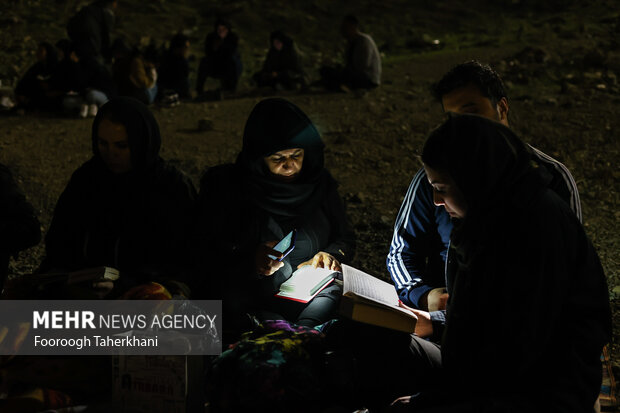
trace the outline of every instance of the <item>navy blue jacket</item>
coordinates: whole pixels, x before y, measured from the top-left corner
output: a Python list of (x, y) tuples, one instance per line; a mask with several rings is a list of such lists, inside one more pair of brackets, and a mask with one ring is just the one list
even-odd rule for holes
[[(428, 181), (425, 171), (422, 169), (417, 172), (408, 189), (396, 219), (393, 236), (387, 259), (387, 266), (401, 301), (407, 305), (418, 308), (420, 298), (427, 292), (432, 289), (446, 286), (445, 273), (445, 264), (452, 225), (450, 218), (443, 207), (434, 206), (432, 188)], [(576, 184), (570, 172), (563, 164), (534, 148), (531, 148), (533, 157), (548, 173), (548, 186), (567, 203), (581, 222), (581, 207)]]

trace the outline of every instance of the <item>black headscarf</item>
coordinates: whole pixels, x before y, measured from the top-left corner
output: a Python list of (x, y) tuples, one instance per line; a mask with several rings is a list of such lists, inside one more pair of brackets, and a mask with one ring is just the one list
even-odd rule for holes
[(488, 236), (487, 231), (495, 227), (495, 220), (505, 219), (506, 214), (526, 203), (542, 186), (541, 178), (532, 161), (529, 147), (514, 134), (510, 129), (499, 123), (476, 115), (454, 115), (431, 133), (424, 146), (422, 160), (428, 166), (436, 170), (448, 173), (462, 193), (467, 206), (465, 219), (455, 221), (455, 225), (452, 235), (452, 245), (462, 252), (466, 252), (462, 247), (466, 245), (467, 252), (473, 252), (468, 247), (480, 246)]
[(225, 26), (229, 31), (229, 33), (232, 29), (232, 26), (230, 22), (229, 21), (222, 18), (218, 18), (215, 20), (214, 27), (214, 32), (217, 32), (218, 27), (221, 26)]
[(125, 128), (128, 136), (132, 167), (131, 173), (135, 174), (150, 170), (161, 162), (159, 155), (161, 144), (161, 137), (158, 123), (146, 105), (133, 98), (127, 97), (115, 97), (102, 106), (95, 117), (92, 127), (92, 147), (95, 158), (102, 162), (98, 148), (98, 130), (101, 120), (105, 118), (113, 122), (122, 124)]
[[(253, 203), (262, 209), (277, 216), (288, 218), (302, 217), (319, 207), (329, 186), (336, 183), (324, 167), (323, 143), (317, 130), (310, 119), (297, 106), (286, 100), (279, 98), (269, 98), (258, 103), (251, 112), (245, 127), (242, 150), (237, 159), (237, 165), (243, 170), (248, 193)], [(281, 182), (273, 176), (264, 162), (264, 158), (276, 152), (294, 148), (304, 148), (304, 159), (299, 177), (294, 182)]]
[(283, 44), (282, 51), (287, 51), (291, 48), (293, 47), (293, 40), (283, 32), (280, 30), (275, 30), (277, 31), (273, 31), (270, 35), (270, 44), (272, 49), (273, 47), (273, 42), (276, 38), (277, 39)]

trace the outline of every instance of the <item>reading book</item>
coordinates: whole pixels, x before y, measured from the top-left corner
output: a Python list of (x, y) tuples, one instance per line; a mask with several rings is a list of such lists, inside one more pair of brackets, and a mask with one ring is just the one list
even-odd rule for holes
[(305, 265), (295, 271), (288, 280), (280, 285), (280, 290), (275, 296), (305, 303), (311, 300), (328, 285), (332, 283), (334, 279), (334, 271), (322, 268), (314, 268), (310, 265)]
[(399, 299), (394, 286), (375, 277), (347, 265), (342, 265), (344, 285), (340, 308), (341, 315), (354, 320), (378, 326), (411, 333), (415, 331), (416, 319), (412, 313), (398, 306)]

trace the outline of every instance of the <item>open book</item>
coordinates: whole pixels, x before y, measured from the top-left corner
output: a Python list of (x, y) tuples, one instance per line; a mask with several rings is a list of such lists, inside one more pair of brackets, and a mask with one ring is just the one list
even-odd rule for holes
[(275, 296), (301, 302), (306, 303), (313, 299), (320, 291), (333, 282), (335, 272), (324, 268), (314, 268), (310, 265), (305, 265), (295, 271), (288, 280), (280, 285), (280, 290)]
[(415, 331), (416, 319), (412, 313), (398, 306), (399, 299), (394, 286), (375, 277), (347, 265), (342, 265), (344, 282), (343, 295), (340, 306), (340, 314), (348, 318), (365, 323), (387, 328), (411, 333)]
[(31, 284), (41, 288), (51, 284), (62, 284), (69, 285), (92, 281), (114, 281), (119, 279), (119, 271), (110, 267), (103, 267), (90, 268), (72, 272), (49, 273), (43, 274), (37, 274), (27, 277), (27, 281)]

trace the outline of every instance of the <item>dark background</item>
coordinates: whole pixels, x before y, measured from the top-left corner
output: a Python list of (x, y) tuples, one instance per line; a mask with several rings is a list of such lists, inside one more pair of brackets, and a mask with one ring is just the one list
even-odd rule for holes
[[(320, 65), (341, 61), (345, 43), (337, 31), (343, 14), (354, 13), (360, 19), (363, 31), (372, 35), (383, 55), (383, 86), (367, 95), (312, 93), (288, 96), (315, 120), (327, 145), (326, 164), (338, 180), (360, 242), (354, 265), (383, 278), (388, 277), (384, 263), (396, 214), (410, 180), (420, 165), (416, 157), (428, 131), (442, 120), (441, 106), (430, 97), (429, 86), (451, 66), (473, 58), (492, 64), (505, 78), (509, 96), (511, 125), (523, 139), (564, 163), (572, 171), (580, 191), (586, 230), (597, 249), (609, 281), (616, 326), (620, 308), (619, 161), (620, 45), (620, 5), (614, 0), (579, 1), (481, 0), (462, 2), (456, 0), (312, 1), (265, 0), (223, 1), (197, 0), (119, 0), (118, 23), (112, 37), (122, 36), (134, 44), (163, 43), (179, 30), (191, 37), (192, 80), (203, 52), (203, 42), (217, 15), (228, 18), (239, 35), (244, 71), (238, 96), (220, 102), (186, 103), (172, 109), (153, 108), (163, 133), (163, 155), (197, 181), (205, 167), (234, 160), (240, 148), (244, 122), (254, 104), (260, 100), (250, 84), (251, 74), (259, 68), (268, 48), (269, 31), (281, 29), (293, 37), (303, 54), (308, 74), (316, 80)], [(57, 199), (73, 171), (90, 156), (90, 128), (93, 121), (32, 115), (20, 116), (0, 115), (0, 161), (12, 169), (33, 206), (39, 211), (44, 232), (47, 228)], [(34, 60), (38, 41), (55, 42), (64, 36), (67, 19), (87, 2), (71, 0), (7, 0), (0, 2), (0, 78), (3, 88), (10, 87)], [(31, 272), (41, 260), (43, 245), (24, 252), (10, 267), (14, 275)], [(615, 328), (612, 356), (616, 371), (620, 371), (619, 332)], [(213, 130), (199, 132), (197, 123), (204, 118), (213, 123)]]

